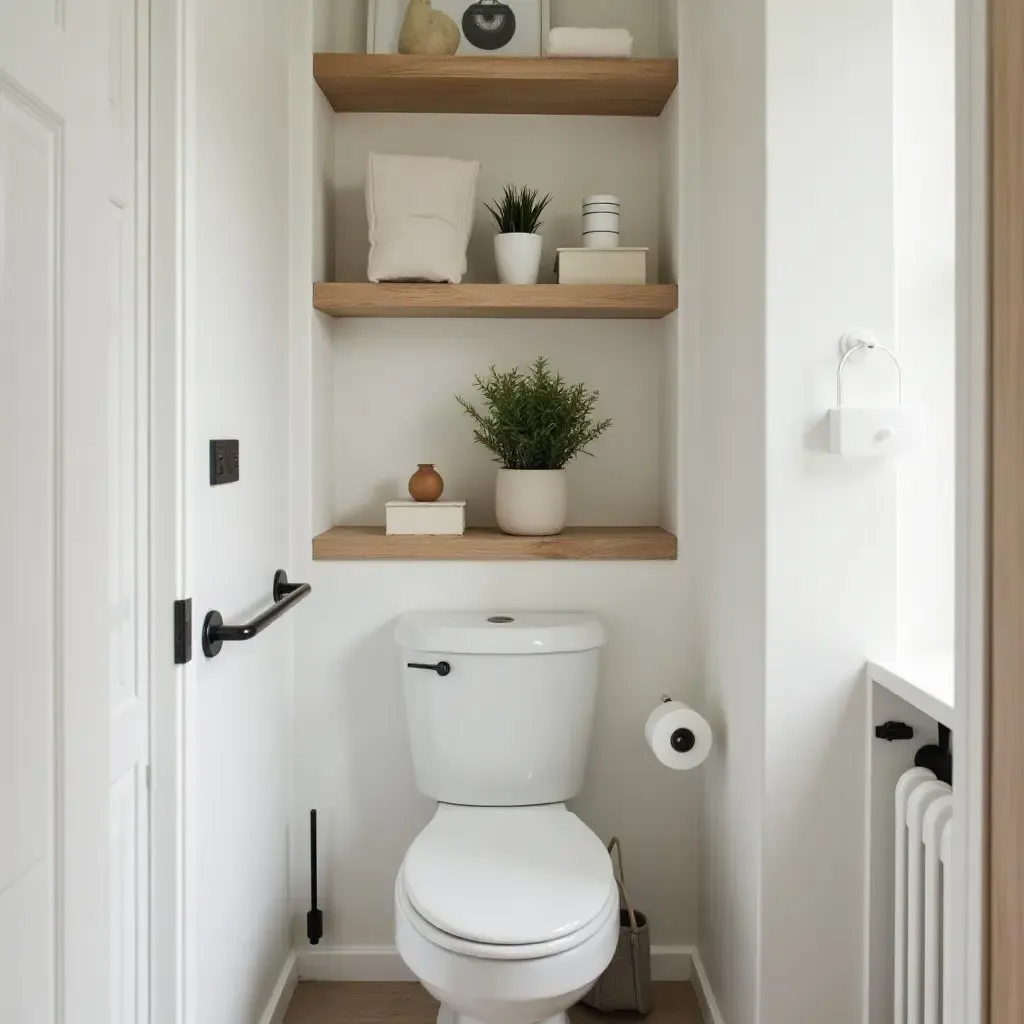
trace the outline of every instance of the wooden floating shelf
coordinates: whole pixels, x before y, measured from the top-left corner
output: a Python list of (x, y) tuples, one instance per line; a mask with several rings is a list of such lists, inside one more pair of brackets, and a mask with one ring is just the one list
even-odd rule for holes
[(480, 284), (316, 283), (312, 302), (317, 310), (337, 318), (442, 318), (661, 319), (678, 308), (678, 289), (676, 285), (611, 286), (607, 285), (515, 285)]
[(401, 560), (432, 561), (535, 561), (539, 560), (626, 561), (675, 560), (677, 556), (677, 538), (667, 531), (653, 527), (574, 527), (557, 536), (541, 538), (509, 536), (495, 529), (469, 529), (464, 536), (386, 536), (383, 527), (341, 527), (334, 528), (313, 539), (313, 558), (320, 561)]
[(674, 59), (645, 59), (406, 56), (386, 54), (321, 53), (314, 55), (314, 77), (336, 112), (373, 112), (659, 116), (678, 84), (678, 62)]

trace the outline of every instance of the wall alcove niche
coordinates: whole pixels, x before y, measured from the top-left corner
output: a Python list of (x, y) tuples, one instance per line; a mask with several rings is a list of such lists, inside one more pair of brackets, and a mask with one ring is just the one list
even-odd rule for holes
[[(672, 430), (679, 413), (673, 384), (678, 355), (678, 70), (674, 32), (662, 32), (662, 21), (675, 13), (667, 4), (604, 5), (607, 23), (628, 24), (638, 43), (631, 61), (456, 57), (423, 58), (363, 53), (365, 22), (357, 4), (325, 5), (312, 67), (315, 93), (305, 162), (313, 194), (309, 276), (314, 283), (309, 393), (311, 465), (310, 535), (317, 560), (675, 560), (678, 456)], [(453, 400), (493, 363), (503, 368), (527, 365), (542, 354), (565, 376), (601, 391), (600, 412), (615, 424), (595, 447), (594, 458), (579, 458), (569, 467), (571, 530), (558, 541), (524, 543), (494, 531), (494, 464), (473, 440), (470, 425)], [(461, 286), (366, 283), (367, 227), (364, 193), (366, 158), (370, 151), (479, 159), (478, 206), (469, 247), (469, 272)], [(595, 192), (617, 194), (623, 205), (622, 244), (651, 247), (645, 286), (558, 286), (553, 273), (555, 248), (580, 244), (580, 199)], [(508, 182), (529, 184), (555, 197), (545, 216), (542, 278), (536, 287), (494, 284), (493, 229), (484, 206)], [(466, 538), (384, 538), (384, 501), (404, 496), (409, 469), (424, 460), (437, 463), (446, 480), (446, 496), (468, 500)], [(572, 16), (555, 1), (555, 24)]]

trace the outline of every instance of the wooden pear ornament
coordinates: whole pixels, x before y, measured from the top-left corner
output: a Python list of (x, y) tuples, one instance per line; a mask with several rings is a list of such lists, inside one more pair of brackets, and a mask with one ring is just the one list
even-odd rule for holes
[(461, 42), (461, 33), (456, 22), (447, 15), (432, 8), (431, 0), (410, 0), (401, 30), (398, 49), (400, 54), (437, 56), (444, 55), (455, 55)]

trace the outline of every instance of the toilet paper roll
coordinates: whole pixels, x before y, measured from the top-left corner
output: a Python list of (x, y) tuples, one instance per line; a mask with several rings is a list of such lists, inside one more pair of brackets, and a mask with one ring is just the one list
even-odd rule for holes
[(667, 700), (651, 713), (645, 727), (646, 742), (660, 762), (667, 767), (678, 771), (690, 770), (701, 765), (710, 754), (713, 738), (710, 725), (699, 713), (681, 702)]

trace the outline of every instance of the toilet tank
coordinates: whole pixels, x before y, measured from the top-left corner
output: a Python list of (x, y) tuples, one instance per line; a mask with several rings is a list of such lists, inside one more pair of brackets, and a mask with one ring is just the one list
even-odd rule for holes
[(576, 795), (582, 787), (594, 720), (599, 676), (599, 651), (606, 641), (602, 625), (594, 615), (563, 613), (430, 613), (409, 613), (398, 622), (394, 638), (401, 651), (401, 672), (413, 762), (419, 791), (441, 802), (469, 806), (520, 806), (562, 802)]

